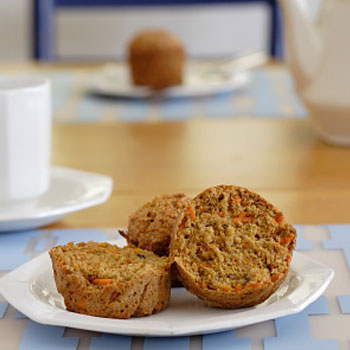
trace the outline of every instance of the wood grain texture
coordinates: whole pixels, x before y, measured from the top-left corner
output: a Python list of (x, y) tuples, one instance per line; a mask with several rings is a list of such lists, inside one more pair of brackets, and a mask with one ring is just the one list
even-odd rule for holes
[(63, 227), (107, 227), (126, 226), (129, 214), (139, 206), (157, 194), (182, 191), (191, 196), (210, 186), (223, 183), (241, 185), (258, 192), (282, 210), (290, 221), (295, 224), (350, 223), (350, 149), (330, 146), (317, 139), (313, 134), (308, 122), (297, 120), (281, 120), (245, 118), (238, 119), (209, 121), (203, 120), (173, 123), (155, 123), (73, 124), (56, 124), (53, 130), (53, 164), (66, 166), (109, 175), (114, 179), (114, 189), (110, 199), (103, 205), (72, 214), (52, 226), (56, 228)]

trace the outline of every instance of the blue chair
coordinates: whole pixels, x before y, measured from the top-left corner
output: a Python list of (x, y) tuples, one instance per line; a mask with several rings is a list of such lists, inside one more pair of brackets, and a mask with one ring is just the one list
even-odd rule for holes
[(181, 6), (206, 4), (239, 3), (267, 3), (271, 11), (270, 42), (269, 49), (272, 57), (280, 57), (282, 53), (281, 26), (278, 5), (276, 0), (221, 0), (217, 1), (213, 0), (34, 0), (33, 13), (33, 57), (38, 60), (54, 60), (54, 12), (55, 8), (99, 7), (126, 6), (156, 6), (177, 5)]

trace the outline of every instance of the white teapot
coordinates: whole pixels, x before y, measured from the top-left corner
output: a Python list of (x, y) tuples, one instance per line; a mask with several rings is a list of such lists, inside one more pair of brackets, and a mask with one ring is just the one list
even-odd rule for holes
[(287, 61), (294, 80), (297, 93), (305, 105), (313, 123), (316, 132), (322, 139), (333, 144), (350, 145), (350, 0), (323, 0), (319, 14), (316, 20), (311, 17), (310, 0), (279, 0), (282, 10), (284, 21), (285, 40), (287, 51)]

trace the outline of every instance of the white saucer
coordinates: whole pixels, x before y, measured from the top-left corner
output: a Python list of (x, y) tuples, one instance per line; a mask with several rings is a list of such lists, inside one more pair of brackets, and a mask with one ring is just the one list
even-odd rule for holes
[(184, 80), (182, 85), (177, 86), (166, 89), (160, 92), (156, 92), (146, 87), (135, 86), (130, 80), (130, 75), (128, 66), (124, 63), (112, 64), (105, 65), (96, 73), (91, 82), (90, 86), (90, 90), (95, 93), (112, 97), (137, 98), (151, 98), (156, 96), (167, 98), (192, 97), (210, 95), (238, 89), (248, 84), (252, 78), (250, 72), (241, 72), (234, 74), (229, 74), (224, 71), (208, 71), (207, 63), (193, 61), (188, 63), (184, 73)]
[(51, 169), (50, 187), (48, 191), (36, 199), (30, 202), (22, 202), (8, 206), (2, 206), (0, 209), (0, 231), (13, 231), (31, 229), (46, 225), (56, 221), (69, 213), (103, 203), (108, 199), (112, 190), (112, 178), (105, 176), (57, 166), (53, 166)]

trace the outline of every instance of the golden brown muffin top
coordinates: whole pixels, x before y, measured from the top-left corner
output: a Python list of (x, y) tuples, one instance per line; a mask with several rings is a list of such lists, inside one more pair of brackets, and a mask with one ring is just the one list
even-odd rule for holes
[(131, 52), (136, 52), (140, 54), (144, 53), (157, 51), (159, 50), (180, 49), (182, 50), (183, 46), (181, 42), (177, 37), (172, 34), (160, 29), (153, 29), (149, 30), (145, 30), (135, 35), (131, 41), (129, 48)]

